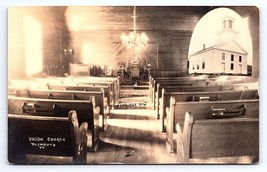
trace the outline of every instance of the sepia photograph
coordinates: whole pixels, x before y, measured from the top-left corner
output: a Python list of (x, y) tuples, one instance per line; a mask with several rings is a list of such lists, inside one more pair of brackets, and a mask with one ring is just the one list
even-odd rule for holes
[(260, 90), (259, 82), (260, 70), (260, 8), (252, 5), (228, 6), (133, 5), (80, 6), (76, 5), (62, 6), (13, 6), (7, 8), (7, 115), (7, 161), (9, 165), (151, 165), (195, 165), (206, 164), (257, 165), (260, 160), (259, 110)]

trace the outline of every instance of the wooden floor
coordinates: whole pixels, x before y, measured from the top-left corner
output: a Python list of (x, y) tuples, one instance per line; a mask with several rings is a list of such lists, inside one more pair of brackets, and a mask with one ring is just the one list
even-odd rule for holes
[(155, 111), (153, 110), (148, 96), (134, 96), (136, 97), (125, 98), (121, 98), (116, 109), (112, 111), (109, 117), (108, 122), (108, 126), (107, 131), (101, 133), (101, 140), (98, 146), (97, 152), (89, 152), (87, 157), (88, 161), (88, 164), (173, 164), (176, 162), (176, 158), (175, 154), (167, 152), (165, 140), (166, 134), (161, 132), (161, 125), (160, 120), (156, 119)]

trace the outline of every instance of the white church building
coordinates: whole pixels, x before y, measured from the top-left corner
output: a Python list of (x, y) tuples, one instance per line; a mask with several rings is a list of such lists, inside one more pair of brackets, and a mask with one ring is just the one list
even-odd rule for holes
[(238, 37), (238, 32), (234, 30), (234, 19), (228, 16), (222, 19), (223, 27), (221, 31), (217, 35), (217, 44), (213, 46), (206, 48), (204, 43), (203, 45), (203, 49), (199, 51), (189, 55), (189, 73), (218, 74), (224, 74), (247, 75), (247, 52), (239, 45), (237, 41)]

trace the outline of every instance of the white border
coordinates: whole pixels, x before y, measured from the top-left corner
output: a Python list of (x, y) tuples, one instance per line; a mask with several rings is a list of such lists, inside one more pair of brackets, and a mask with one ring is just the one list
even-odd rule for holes
[[(267, 123), (266, 118), (267, 118), (266, 109), (266, 63), (267, 54), (266, 50), (267, 48), (266, 37), (266, 19), (267, 17), (266, 12), (267, 4), (262, 0), (233, 0), (229, 1), (203, 0), (186, 0), (181, 1), (169, 0), (137, 0), (133, 1), (117, 0), (97, 0), (93, 1), (85, 0), (56, 0), (52, 1), (34, 0), (0, 0), (0, 60), (0, 70), (1, 68), (0, 77), (1, 84), (0, 89), (0, 98), (1, 106), (0, 124), (1, 128), (0, 135), (0, 153), (1, 151), (0, 165), (1, 171), (13, 171), (17, 170), (21, 172), (28, 171), (26, 172), (37, 171), (45, 172), (65, 170), (69, 172), (74, 171), (89, 171), (96, 170), (97, 172), (102, 171), (134, 171), (138, 170), (145, 171), (154, 171), (158, 172), (163, 171), (174, 172), (181, 171), (190, 170), (190, 172), (197, 171), (213, 172), (228, 171), (238, 171), (242, 172), (251, 171), (263, 171), (263, 169), (267, 167), (266, 153), (266, 135), (267, 128), (266, 127)], [(195, 6), (218, 6), (222, 5), (231, 6), (254, 5), (258, 7), (260, 12), (260, 82), (261, 80), (260, 87), (260, 141), (260, 162), (256, 165), (105, 165), (63, 166), (33, 166), (7, 165), (7, 121), (6, 117), (7, 111), (7, 8), (10, 6), (76, 6), (101, 5), (152, 5), (164, 6), (168, 5), (179, 6), (186, 6), (190, 5)]]

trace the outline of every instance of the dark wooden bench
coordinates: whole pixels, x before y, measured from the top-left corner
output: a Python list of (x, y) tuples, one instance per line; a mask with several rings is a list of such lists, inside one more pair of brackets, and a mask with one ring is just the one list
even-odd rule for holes
[(50, 77), (40, 78), (35, 77), (31, 79), (34, 80), (38, 82), (41, 82), (45, 84), (54, 84), (71, 83), (82, 83), (95, 84), (104, 85), (109, 84), (114, 85), (115, 93), (117, 94), (120, 88), (120, 84), (118, 78), (112, 77), (101, 77), (83, 76), (76, 76), (58, 77), (54, 77), (48, 76)]
[(116, 87), (114, 82), (100, 81), (91, 81), (81, 80), (67, 81), (63, 80), (62, 83), (64, 85), (71, 85), (87, 87), (87, 86), (92, 87), (104, 87), (102, 88), (108, 87), (110, 92), (109, 94), (111, 98), (113, 104), (114, 103), (116, 102), (116, 98), (118, 93), (117, 92)]
[(78, 76), (76, 77), (71, 77), (71, 80), (76, 81), (76, 80), (81, 81), (85, 81), (83, 80), (89, 81), (87, 80), (92, 81), (100, 81), (109, 82), (113, 82), (115, 86), (116, 98), (117, 101), (120, 97), (120, 82), (118, 78), (116, 77), (95, 77), (89, 76), (91, 77), (85, 76)]
[(107, 86), (85, 86), (69, 85), (57, 85), (49, 84), (48, 87), (48, 89), (53, 90), (64, 90), (81, 91), (99, 91), (104, 90), (104, 95), (107, 99), (107, 103), (109, 107), (110, 108), (114, 106), (111, 101), (110, 90), (111, 89)]
[(49, 78), (42, 79), (44, 78), (35, 78), (36, 81), (48, 84), (49, 85), (66, 85), (85, 86), (89, 86), (94, 87), (98, 86), (103, 87), (108, 87), (110, 91), (110, 93), (109, 93), (112, 98), (112, 101), (114, 101), (118, 100), (119, 96), (119, 83), (118, 79), (114, 78), (95, 77), (49, 77)]
[[(88, 123), (82, 123), (79, 128), (76, 112), (71, 110), (68, 114), (68, 117), (52, 117), (40, 116), (8, 114), (8, 159), (9, 163), (20, 164), (34, 164), (38, 163), (45, 164), (60, 164), (64, 163), (69, 164), (87, 164), (87, 139), (86, 132), (88, 127)], [(31, 162), (29, 156), (35, 155), (38, 161)], [(60, 157), (58, 162), (55, 157)], [(62, 161), (62, 157), (64, 158)]]
[(209, 83), (206, 82), (206, 79), (198, 79), (184, 80), (182, 77), (181, 79), (171, 80), (154, 80), (151, 89), (152, 100), (153, 102), (156, 97), (157, 91), (162, 88), (164, 87), (171, 86), (205, 86)]
[(158, 82), (156, 86), (152, 91), (152, 95), (153, 99), (152, 100), (154, 101), (152, 101), (154, 105), (154, 110), (156, 109), (157, 99), (159, 99), (161, 95), (161, 90), (166, 87), (203, 87), (207, 86), (208, 83), (205, 81), (201, 81), (195, 80), (197, 81), (180, 81), (176, 82), (174, 81), (162, 82)]
[(74, 110), (77, 112), (77, 117), (80, 126), (84, 122), (88, 123), (88, 127), (90, 134), (91, 138), (89, 143), (90, 143), (89, 147), (90, 147), (92, 151), (96, 151), (98, 144), (100, 140), (99, 115), (99, 108), (95, 108), (94, 97), (92, 97), (90, 101), (78, 100), (67, 100), (51, 99), (29, 98), (22, 97), (8, 96), (8, 114), (17, 114), (19, 115), (30, 114), (34, 116), (39, 116), (62, 117), (67, 117), (69, 111)]
[(162, 91), (164, 88), (166, 92), (205, 92), (220, 91), (224, 91), (239, 90), (243, 90), (258, 89), (258, 82), (254, 82), (252, 83), (233, 84), (220, 85), (204, 86), (171, 86), (159, 87), (157, 92), (156, 93), (154, 104), (156, 111), (158, 111), (159, 105), (159, 99), (160, 99), (162, 95)]
[(166, 137), (167, 147), (168, 151), (173, 152), (175, 151), (174, 146), (174, 138), (175, 126), (176, 124), (183, 125), (184, 120), (186, 112), (194, 114), (194, 119), (197, 120), (202, 119), (206, 119), (218, 117), (238, 117), (255, 118), (259, 118), (259, 100), (238, 100), (220, 101), (198, 102), (176, 102), (175, 98), (171, 96), (170, 104), (170, 108), (167, 108), (166, 127)]
[(9, 95), (14, 95), (18, 97), (40, 98), (45, 99), (50, 99), (71, 100), (86, 100), (90, 101), (91, 97), (93, 96), (95, 100), (95, 105), (100, 108), (100, 115), (102, 118), (100, 124), (100, 128), (104, 131), (107, 127), (107, 116), (109, 115), (110, 111), (109, 107), (107, 106), (107, 102), (105, 98), (104, 97), (104, 92), (102, 89), (100, 92), (94, 91), (89, 91), (83, 92), (85, 91), (58, 90), (53, 90), (33, 89), (26, 89), (12, 88), (14, 89), (9, 88), (8, 91)]
[(162, 82), (167, 82), (171, 81), (178, 82), (182, 82), (187, 81), (185, 82), (192, 81), (206, 81), (207, 77), (208, 76), (197, 76), (193, 77), (167, 77), (155, 78), (151, 78), (149, 82), (149, 85), (152, 87), (156, 87), (157, 83)]
[[(90, 81), (86, 82), (86, 80), (81, 83), (73, 81), (69, 78), (67, 79), (62, 77), (51, 77), (47, 78), (33, 78), (30, 80), (13, 80), (9, 81), (9, 85), (7, 86), (10, 88), (15, 88), (36, 89), (40, 89), (61, 90), (66, 90), (87, 91), (100, 91), (101, 87), (104, 91), (105, 97), (107, 97), (108, 105), (110, 108), (112, 103), (112, 107), (114, 107), (114, 103), (116, 102), (116, 96), (118, 100), (118, 96), (120, 95), (116, 95), (115, 90), (113, 95), (113, 92), (111, 84), (105, 83), (98, 83), (97, 81), (93, 83), (90, 83)], [(63, 83), (66, 80), (68, 80), (68, 85)], [(116, 91), (119, 92), (119, 91), (120, 90)]]
[[(155, 93), (157, 92), (157, 84), (160, 83), (165, 85), (166, 86), (174, 86), (176, 82), (177, 83), (179, 83), (177, 85), (193, 82), (206, 82), (205, 84), (209, 86), (218, 85), (223, 85), (242, 84), (246, 84), (250, 87), (252, 87), (250, 84), (253, 83), (257, 85), (258, 83), (258, 81), (256, 81), (250, 77), (244, 76), (215, 76), (200, 75), (200, 76), (183, 77), (179, 77), (159, 78), (152, 78), (150, 82), (150, 89), (151, 98), (155, 98), (156, 97)], [(256, 86), (257, 87), (258, 89), (258, 86)], [(254, 88), (257, 89), (254, 87), (252, 88)]]
[(177, 162), (183, 164), (249, 164), (258, 162), (259, 158), (259, 119), (255, 118), (236, 118), (214, 119), (210, 119), (198, 120), (193, 113), (186, 113), (183, 126), (177, 124)]
[(176, 103), (177, 102), (192, 102), (219, 101), (234, 100), (255, 99), (259, 99), (259, 97), (258, 90), (250, 90), (230, 91), (225, 91), (205, 92), (165, 92), (164, 88), (162, 92), (162, 97), (160, 101), (160, 107), (158, 111), (157, 110), (158, 115), (162, 121), (162, 130), (164, 133), (165, 129), (166, 109), (170, 104), (170, 99), (171, 97), (175, 98)]
[(113, 88), (112, 89), (113, 92), (115, 97), (115, 101), (117, 101), (120, 97), (119, 92), (120, 94), (120, 83), (118, 78), (110, 77), (71, 77), (70, 79), (71, 81), (84, 83), (85, 82), (95, 82), (106, 83), (111, 84)]

